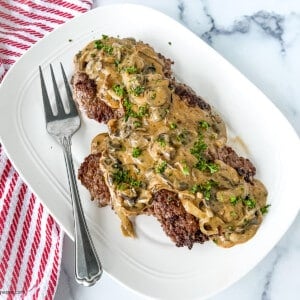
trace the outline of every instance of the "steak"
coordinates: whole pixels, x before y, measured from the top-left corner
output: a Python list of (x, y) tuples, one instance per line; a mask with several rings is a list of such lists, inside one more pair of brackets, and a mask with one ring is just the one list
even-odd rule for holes
[[(187, 212), (183, 206), (176, 192), (165, 189), (161, 189), (152, 194), (151, 205), (144, 210), (144, 213), (152, 215), (158, 220), (167, 236), (179, 247), (185, 246), (191, 249), (194, 243), (203, 243), (208, 240), (207, 236), (201, 232), (199, 225), (199, 220), (193, 215)], [(72, 79), (73, 95), (81, 110), (85, 112), (88, 117), (99, 122), (107, 123), (113, 119), (119, 119), (125, 115), (124, 107), (113, 108), (104, 102), (105, 100), (98, 91), (96, 82), (85, 73), (77, 70)], [(89, 191), (92, 199), (101, 207), (105, 206), (111, 203), (111, 196), (100, 167), (101, 152), (96, 154), (90, 154), (81, 165), (78, 172), (78, 177), (81, 182)], [(182, 83), (177, 82), (172, 75), (171, 66), (173, 62), (160, 54), (156, 54), (163, 63), (163, 74), (169, 81), (169, 88), (183, 101), (190, 107), (197, 107), (213, 115), (213, 108), (204, 100), (200, 97), (188, 86)], [(206, 155), (209, 161), (219, 160), (235, 169), (239, 175), (247, 181), (251, 183), (255, 174), (256, 170), (252, 163), (248, 159), (241, 157), (229, 146), (224, 145), (215, 148), (213, 152), (207, 151)], [(128, 178), (126, 184), (130, 182)], [(105, 51), (109, 51), (108, 47)]]
[[(179, 199), (176, 193), (166, 190), (160, 190), (153, 195), (153, 205), (147, 210), (147, 214), (154, 215), (160, 223), (167, 236), (179, 247), (186, 246), (191, 249), (194, 243), (203, 243), (208, 240), (205, 235), (201, 233), (197, 219), (192, 215), (186, 212)], [(81, 182), (90, 192), (92, 200), (96, 201), (100, 207), (107, 206), (110, 202), (110, 194), (107, 186), (106, 186), (102, 172), (99, 166), (99, 160), (102, 154), (90, 154), (81, 165), (78, 172), (78, 177)]]
[(103, 174), (100, 168), (99, 164), (99, 160), (101, 156), (101, 153), (91, 154), (85, 158), (84, 162), (81, 165), (78, 172), (78, 177), (82, 184), (90, 191), (91, 199), (96, 201), (100, 207), (107, 206), (110, 202), (110, 194), (107, 186), (104, 179)]
[(85, 112), (88, 117), (95, 120), (99, 122), (107, 123), (111, 119), (118, 118), (122, 116), (124, 112), (121, 110), (114, 110), (110, 107), (96, 95), (97, 93), (97, 87), (94, 80), (90, 79), (86, 73), (80, 72), (76, 72), (72, 80), (73, 91), (73, 95), (75, 100), (78, 104), (81, 110)]
[(194, 243), (203, 243), (209, 239), (200, 231), (199, 227), (199, 223), (197, 219), (192, 215), (186, 212), (179, 199), (176, 193), (166, 190), (160, 190), (153, 195), (153, 204), (150, 210), (160, 223), (164, 231), (176, 245), (178, 247), (187, 246), (190, 250)]
[[(191, 249), (194, 243), (204, 243), (208, 238), (200, 231), (197, 219), (192, 215), (186, 212), (183, 206), (175, 193), (167, 190), (160, 190), (153, 195), (153, 203), (148, 212), (157, 218), (167, 236), (179, 247), (186, 246)], [(81, 182), (90, 192), (91, 198), (97, 202), (100, 207), (107, 206), (110, 202), (110, 194), (99, 165), (99, 160), (102, 154), (90, 154), (81, 165), (78, 172), (78, 177)], [(227, 146), (218, 149), (217, 153), (212, 158), (221, 160), (235, 169), (242, 176), (249, 182), (255, 174), (255, 167), (248, 159), (238, 156), (236, 152)], [(210, 106), (201, 98), (197, 96), (192, 89), (185, 85), (181, 84), (177, 86), (177, 93), (182, 96), (182, 100), (187, 102), (192, 106), (198, 105), (203, 109), (210, 109)], [(104, 107), (103, 111), (97, 108), (97, 118), (91, 117), (92, 118), (106, 122), (115, 117), (114, 112), (103, 102)], [(87, 88), (85, 92), (89, 100), (88, 96), (93, 94), (92, 90), (96, 87), (87, 77), (80, 75), (82, 81), (79, 85), (84, 91), (85, 81)], [(93, 102), (85, 102), (89, 111), (93, 110)], [(75, 100), (79, 95), (82, 97), (84, 93), (76, 91), (75, 94)], [(74, 89), (78, 89), (78, 85), (74, 82)], [(74, 78), (78, 78), (77, 74)]]

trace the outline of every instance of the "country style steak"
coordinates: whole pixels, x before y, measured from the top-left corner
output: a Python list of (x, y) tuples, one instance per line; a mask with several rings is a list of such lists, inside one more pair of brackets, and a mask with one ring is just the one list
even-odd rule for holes
[(74, 98), (83, 112), (90, 118), (107, 124), (109, 133), (101, 133), (94, 138), (91, 144), (91, 153), (80, 166), (78, 176), (83, 185), (90, 191), (92, 200), (98, 201), (99, 206), (110, 205), (121, 220), (121, 228), (124, 235), (134, 237), (135, 233), (131, 219), (140, 214), (153, 215), (160, 223), (167, 236), (178, 246), (187, 246), (190, 250), (194, 243), (202, 243), (209, 239), (223, 247), (230, 247), (248, 240), (255, 234), (262, 221), (262, 216), (267, 210), (266, 200), (267, 192), (263, 184), (254, 178), (256, 169), (248, 159), (239, 156), (233, 149), (226, 145), (227, 137), (225, 123), (211, 106), (186, 85), (178, 82), (174, 77), (171, 70), (172, 61), (157, 53), (149, 45), (131, 38), (120, 39), (103, 35), (101, 39), (93, 41), (75, 56), (75, 71), (72, 82)]

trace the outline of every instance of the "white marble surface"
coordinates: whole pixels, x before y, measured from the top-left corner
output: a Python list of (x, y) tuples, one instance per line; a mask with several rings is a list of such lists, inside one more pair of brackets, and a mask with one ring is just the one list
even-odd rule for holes
[[(133, 1), (99, 0), (94, 3), (94, 7), (116, 3), (138, 3), (155, 8), (179, 21), (189, 28), (220, 53), (242, 72), (268, 96), (289, 120), (300, 135), (300, 0), (243, 0), (151, 0)], [(251, 300), (255, 299), (270, 300), (287, 300), (300, 299), (300, 214), (289, 230), (269, 255), (243, 278), (231, 287), (212, 298), (212, 300)], [(77, 285), (73, 277), (74, 269), (74, 256), (73, 243), (65, 236), (60, 279), (55, 299), (59, 300), (64, 299), (100, 299), (111, 300), (115, 299), (134, 300), (140, 300), (144, 298), (128, 290), (110, 278), (107, 274), (103, 275), (102, 280), (93, 287), (88, 288)]]

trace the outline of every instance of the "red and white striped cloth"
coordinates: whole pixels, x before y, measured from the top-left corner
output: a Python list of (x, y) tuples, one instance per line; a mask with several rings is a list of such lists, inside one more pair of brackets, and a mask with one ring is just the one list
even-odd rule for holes
[[(60, 268), (63, 238), (63, 232), (43, 207), (43, 206), (22, 180), (8, 159), (0, 144), (0, 299), (54, 299)], [(20, 56), (42, 37), (67, 20), (90, 9), (92, 5), (92, 0), (73, 1), (65, 0), (43, 0), (30, 1), (20, 0), (8, 1), (0, 0), (0, 84), (8, 69), (17, 61)]]

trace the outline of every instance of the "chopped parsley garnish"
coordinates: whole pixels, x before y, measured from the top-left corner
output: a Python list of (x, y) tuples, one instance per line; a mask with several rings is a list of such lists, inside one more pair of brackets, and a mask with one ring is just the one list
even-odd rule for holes
[(170, 128), (172, 129), (176, 129), (177, 128), (177, 124), (173, 122), (171, 123), (170, 124)]
[(198, 161), (197, 162), (195, 165), (195, 167), (201, 171), (208, 171), (212, 174), (218, 171), (219, 169), (218, 165), (212, 162), (208, 162), (205, 158), (204, 155), (204, 151), (208, 148), (207, 144), (203, 141), (203, 138), (201, 134), (199, 134), (198, 140), (194, 143), (192, 148), (190, 149), (190, 153), (196, 157)]
[(247, 195), (247, 197), (243, 199), (239, 196), (231, 196), (229, 200), (231, 204), (235, 205), (240, 201), (242, 200), (243, 204), (249, 208), (252, 209), (256, 206), (256, 202), (255, 200), (250, 198)]
[(211, 191), (214, 186), (217, 186), (217, 182), (213, 181), (215, 180), (210, 180), (205, 183), (201, 185), (197, 184), (193, 185), (191, 189), (191, 192), (195, 194), (195, 193), (200, 192), (202, 193), (204, 198), (208, 201), (211, 199)]
[(123, 104), (125, 111), (125, 121), (127, 121), (129, 117), (135, 117), (134, 111), (132, 109), (132, 103), (128, 100), (130, 99), (126, 98), (123, 103)]
[(96, 40), (94, 43), (94, 47), (99, 50), (101, 50), (102, 49), (104, 45), (101, 41), (102, 40)]
[(230, 199), (229, 198), (231, 204), (236, 205), (238, 202), (239, 201), (242, 199), (238, 196), (239, 197), (233, 196), (231, 196)]
[(156, 139), (156, 141), (161, 145), (159, 146), (165, 147), (166, 146), (166, 142), (164, 138), (164, 137), (161, 136)]
[(125, 92), (125, 88), (120, 86), (120, 85), (115, 84), (113, 87), (113, 91), (120, 97), (123, 97), (124, 96), (126, 91)]
[(127, 121), (129, 117), (140, 118), (148, 114), (148, 106), (141, 106), (138, 108), (138, 112), (134, 111), (132, 107), (132, 104), (128, 98), (126, 98), (123, 103), (124, 108), (125, 112), (125, 121)]
[(133, 187), (141, 187), (142, 185), (142, 181), (133, 179), (132, 177), (130, 181), (130, 186)]
[(203, 129), (207, 129), (211, 126), (205, 121), (199, 121), (199, 126)]
[(264, 214), (268, 213), (268, 208), (272, 205), (268, 204), (267, 205), (261, 208), (260, 209), (261, 213)]
[(189, 132), (186, 130), (183, 131), (177, 135), (177, 139), (181, 144), (186, 145), (188, 142)]
[(113, 52), (113, 47), (109, 45), (104, 45), (103, 47), (103, 51), (108, 54), (111, 55)]
[(134, 88), (131, 88), (131, 93), (135, 96), (139, 96), (144, 93), (145, 89), (143, 86), (138, 86)]
[(124, 100), (123, 104), (125, 108), (126, 109), (128, 110), (132, 108), (132, 104), (128, 98), (124, 99)]
[(208, 169), (211, 174), (212, 174), (218, 171), (219, 170), (219, 166), (216, 164), (211, 162), (207, 162), (209, 163), (206, 163), (205, 167), (207, 167), (204, 169)]
[(243, 198), (243, 202), (248, 208), (253, 209), (256, 205), (256, 201), (253, 199), (246, 197), (244, 200)]
[(138, 128), (142, 126), (142, 123), (139, 121), (134, 121), (133, 124), (135, 128)]
[(194, 184), (190, 190), (193, 194), (196, 194), (199, 190), (199, 186), (200, 185)]
[(140, 106), (138, 109), (138, 117), (142, 117), (146, 115), (147, 113), (148, 115), (148, 106)]
[(134, 149), (133, 147), (132, 155), (135, 159), (136, 158), (140, 156), (142, 152), (142, 150), (140, 148), (136, 147)]
[(211, 191), (212, 187), (216, 185), (216, 182), (212, 180), (210, 180), (205, 183), (205, 184), (200, 187), (205, 199), (208, 200), (210, 200), (211, 196)]
[(189, 168), (186, 163), (183, 165), (182, 171), (185, 176), (186, 176), (190, 175), (190, 171)]
[(138, 70), (137, 69), (135, 66), (132, 66), (124, 68), (125, 71), (130, 74), (134, 74), (137, 73)]
[(202, 138), (203, 137), (199, 137), (197, 141), (195, 142), (193, 146), (190, 150), (190, 153), (196, 157), (198, 159), (202, 158), (203, 153), (207, 148), (208, 147), (207, 144), (205, 144)]
[(154, 92), (152, 92), (150, 98), (152, 100), (154, 100), (156, 97), (156, 93)]
[(142, 182), (131, 177), (128, 170), (124, 170), (122, 167), (118, 166), (112, 175), (112, 179), (114, 184), (116, 184), (118, 189), (124, 189), (124, 185), (128, 185), (131, 187), (141, 187), (142, 183)]
[(94, 47), (99, 50), (103, 49), (104, 52), (110, 55), (113, 53), (113, 47), (111, 45), (107, 45), (105, 44), (100, 40), (96, 40), (94, 43)]
[(204, 160), (199, 160), (196, 165), (196, 169), (197, 168), (202, 171), (208, 171), (212, 174), (218, 171), (219, 170), (219, 166), (218, 165), (211, 162), (208, 162)]
[(114, 62), (115, 66), (118, 67), (121, 62), (121, 61), (116, 59)]
[(160, 173), (160, 174), (164, 173), (165, 170), (167, 166), (167, 162), (165, 161), (163, 161), (155, 167), (155, 171), (156, 173)]
[(102, 34), (102, 39), (106, 40), (107, 38), (108, 40), (108, 35)]

